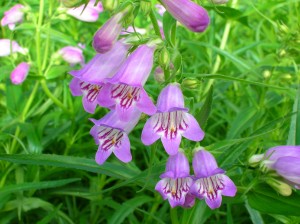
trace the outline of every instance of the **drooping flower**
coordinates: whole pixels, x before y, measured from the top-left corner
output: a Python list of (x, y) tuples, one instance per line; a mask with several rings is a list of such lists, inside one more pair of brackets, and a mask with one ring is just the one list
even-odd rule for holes
[(142, 134), (142, 142), (146, 145), (151, 145), (160, 138), (163, 144), (166, 151), (169, 155), (175, 155), (178, 151), (182, 136), (190, 140), (195, 141), (201, 141), (204, 137), (204, 133), (196, 120), (192, 115), (188, 113), (188, 109), (184, 107), (184, 98), (178, 83), (173, 83), (165, 87), (161, 92), (158, 98), (157, 105), (157, 110), (156, 114), (151, 117), (146, 123), (143, 129)]
[(8, 26), (10, 30), (14, 30), (16, 24), (22, 22), (24, 15), (24, 11), (23, 13), (24, 6), (20, 4), (16, 4), (16, 5), (9, 9), (8, 11), (4, 12), (4, 16), (1, 21), (1, 25), (4, 26), (8, 25)]
[(150, 115), (155, 113), (156, 108), (147, 94), (143, 87), (149, 76), (153, 64), (153, 60), (154, 48), (146, 45), (140, 45), (126, 60), (115, 75), (111, 78), (107, 80), (107, 84), (104, 85), (98, 97), (98, 101), (100, 105), (105, 107), (110, 108), (114, 106), (116, 111), (119, 115), (120, 119), (124, 121), (129, 121), (133, 115), (132, 111), (136, 108), (140, 111)]
[(167, 10), (173, 17), (189, 29), (194, 32), (202, 32), (206, 29), (209, 24), (210, 21), (209, 16), (206, 10), (192, 1), (190, 0), (161, 0)]
[(11, 54), (12, 53), (18, 52), (24, 54), (25, 54), (29, 51), (26, 49), (21, 47), (16, 41), (12, 41), (9, 39), (0, 39), (0, 57), (7, 56)]
[(23, 83), (27, 76), (29, 72), (30, 66), (29, 64), (25, 62), (21, 62), (12, 72), (10, 76), (11, 82), (16, 85)]
[(58, 52), (66, 62), (70, 64), (70, 66), (74, 66), (74, 65), (79, 63), (82, 64), (84, 63), (84, 58), (83, 53), (81, 48), (71, 46), (67, 46), (59, 50), (59, 52)]
[(97, 98), (99, 93), (103, 86), (105, 79), (110, 77), (114, 75), (126, 58), (127, 52), (129, 45), (125, 45), (119, 40), (112, 49), (112, 50), (104, 54), (98, 54), (81, 69), (79, 70), (75, 70), (68, 72), (74, 77), (70, 84), (71, 93), (75, 96), (79, 96), (83, 95), (82, 101), (85, 110), (90, 113), (94, 113), (95, 109), (97, 105)]
[(130, 142), (128, 136), (129, 132), (134, 128), (138, 121), (140, 117), (141, 113), (136, 110), (133, 112), (135, 116), (133, 118), (130, 122), (123, 122), (119, 120), (118, 115), (114, 110), (111, 111), (101, 119), (97, 121), (98, 120), (91, 119), (95, 125), (91, 130), (90, 133), (94, 138), (97, 145), (99, 145), (98, 150), (95, 157), (96, 161), (101, 166), (113, 152), (117, 158), (123, 162), (127, 163), (132, 160), (132, 156), (130, 150)]
[(193, 205), (193, 198), (188, 197), (186, 198), (191, 186), (193, 181), (189, 174), (190, 170), (188, 160), (182, 152), (178, 152), (176, 155), (170, 156), (167, 162), (166, 167), (166, 171), (160, 176), (161, 180), (156, 184), (155, 190), (160, 193), (164, 200), (168, 199), (169, 203), (170, 203), (171, 207), (182, 206), (186, 205), (187, 207)]
[(96, 0), (90, 0), (87, 5), (84, 4), (79, 6), (79, 7), (72, 8), (67, 10), (67, 14), (72, 16), (82, 21), (87, 22), (94, 22), (98, 20), (99, 16), (99, 15), (103, 10), (103, 8), (101, 2), (99, 2), (95, 5)]
[(194, 195), (200, 199), (205, 199), (206, 204), (212, 209), (220, 207), (222, 200), (222, 195), (231, 197), (235, 196), (237, 189), (235, 185), (229, 177), (225, 173), (222, 169), (219, 168), (215, 159), (212, 154), (205, 150), (200, 148), (194, 155), (193, 162), (193, 167), (195, 175), (195, 179), (193, 184), (190, 189), (190, 193)]
[(298, 189), (300, 189), (300, 146), (277, 146), (272, 148), (271, 148), (267, 151), (263, 157), (262, 165), (267, 168), (267, 169), (276, 171), (277, 174), (284, 178), (285, 181), (292, 186)]
[(122, 30), (122, 26), (121, 21), (124, 15), (124, 12), (120, 12), (110, 18), (102, 27), (98, 29), (94, 36), (93, 41), (93, 46), (95, 50), (99, 53), (105, 53), (109, 51), (113, 46), (117, 40)]

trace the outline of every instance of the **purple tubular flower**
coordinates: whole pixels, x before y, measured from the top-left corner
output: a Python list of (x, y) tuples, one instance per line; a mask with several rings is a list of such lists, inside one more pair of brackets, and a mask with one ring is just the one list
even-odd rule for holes
[(22, 10), (24, 7), (24, 6), (20, 4), (16, 4), (16, 5), (9, 9), (8, 11), (4, 12), (4, 16), (1, 21), (1, 25), (4, 26), (8, 25), (8, 26), (10, 30), (14, 30), (16, 23), (21, 23), (23, 19), (24, 13)]
[(18, 52), (24, 54), (27, 52), (27, 49), (22, 48), (16, 41), (12, 41), (9, 39), (0, 39), (0, 57), (7, 56), (11, 54), (12, 53)]
[(181, 140), (181, 136), (193, 141), (201, 141), (204, 137), (204, 133), (196, 120), (192, 115), (188, 113), (188, 109), (184, 107), (184, 98), (178, 83), (170, 84), (162, 90), (158, 98), (157, 105), (157, 110), (156, 114), (151, 117), (146, 123), (143, 129), (141, 138), (143, 143), (146, 145), (150, 145), (160, 138), (163, 144), (166, 151), (169, 155), (175, 155), (178, 151)]
[(279, 146), (271, 148), (266, 152), (265, 156), (266, 160), (263, 161), (263, 164), (270, 169), (276, 170), (277, 174), (278, 174), (284, 178), (287, 183), (298, 189), (300, 189), (300, 146)]
[(193, 181), (189, 174), (190, 170), (188, 161), (184, 154), (179, 151), (176, 155), (170, 156), (167, 162), (166, 168), (166, 172), (160, 176), (161, 180), (156, 184), (155, 190), (160, 193), (164, 200), (168, 199), (169, 203), (170, 203), (171, 207), (182, 206), (188, 206), (192, 205), (193, 199), (191, 198), (186, 198), (191, 186)]
[(93, 46), (95, 50), (99, 53), (105, 53), (109, 51), (113, 46), (117, 40), (122, 30), (122, 26), (121, 21), (124, 15), (124, 13), (120, 12), (115, 15), (108, 20), (100, 29), (98, 29), (94, 36), (93, 41)]
[(210, 21), (209, 16), (206, 10), (200, 6), (193, 2), (189, 0), (162, 0), (162, 2), (169, 13), (177, 20), (184, 25), (189, 29), (194, 32), (202, 32), (206, 29), (209, 24)]
[(12, 83), (16, 85), (23, 83), (27, 76), (29, 72), (30, 66), (28, 63), (24, 62), (21, 62), (12, 72), (10, 78)]
[(223, 173), (225, 173), (222, 169), (218, 168), (216, 161), (212, 154), (207, 151), (201, 149), (194, 154), (193, 163), (193, 167), (196, 179), (190, 189), (190, 193), (194, 195), (200, 199), (204, 198), (207, 205), (212, 209), (220, 207), (222, 199), (222, 195), (231, 197), (235, 196), (237, 189), (235, 185), (232, 181), (228, 176)]
[(101, 119), (97, 121), (98, 120), (91, 119), (95, 125), (91, 130), (90, 133), (94, 138), (97, 145), (99, 145), (98, 150), (95, 157), (96, 162), (101, 166), (113, 152), (117, 158), (123, 162), (127, 163), (132, 160), (132, 156), (130, 150), (130, 144), (128, 136), (129, 132), (134, 128), (137, 123), (139, 119), (141, 114), (139, 111), (135, 110), (134, 113), (134, 118), (129, 122), (123, 122), (118, 119), (118, 114), (114, 111), (110, 112)]
[(126, 58), (127, 52), (129, 46), (124, 44), (119, 40), (112, 49), (112, 50), (104, 54), (98, 54), (81, 69), (79, 70), (75, 70), (68, 72), (74, 77), (70, 84), (70, 88), (73, 96), (78, 96), (83, 95), (83, 105), (85, 110), (90, 113), (94, 113), (95, 109), (97, 105), (97, 99), (98, 95), (104, 84), (105, 79), (114, 75)]
[(150, 47), (146, 45), (140, 45), (127, 59), (115, 75), (111, 78), (107, 80), (107, 84), (104, 85), (103, 88), (98, 96), (98, 101), (100, 105), (106, 107), (110, 108), (114, 106), (116, 111), (119, 115), (120, 119), (124, 121), (129, 121), (133, 115), (132, 111), (136, 108), (140, 111), (150, 115), (155, 113), (156, 109), (155, 105), (154, 105), (144, 89), (143, 90), (143, 86), (147, 80), (152, 68), (153, 60), (154, 48)]
[(86, 7), (84, 4), (78, 7), (70, 9), (67, 10), (67, 14), (72, 16), (78, 19), (79, 20), (86, 22), (93, 22), (97, 21), (99, 17), (99, 13), (103, 11), (103, 8), (101, 2), (97, 2), (99, 3), (96, 5), (95, 4), (95, 0), (91, 1), (90, 0)]
[(82, 64), (84, 63), (84, 59), (82, 50), (81, 49), (77, 47), (76, 47), (69, 46), (65, 47), (60, 50), (59, 49), (59, 53), (65, 61), (69, 63), (72, 67), (73, 66), (78, 63)]

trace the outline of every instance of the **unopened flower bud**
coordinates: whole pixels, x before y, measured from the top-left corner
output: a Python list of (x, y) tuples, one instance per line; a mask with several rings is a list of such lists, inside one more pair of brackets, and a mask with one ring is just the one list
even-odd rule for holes
[(182, 81), (182, 85), (184, 88), (191, 89), (197, 89), (199, 87), (200, 83), (201, 82), (197, 79), (193, 78), (186, 78)]
[(142, 0), (140, 4), (140, 8), (142, 12), (146, 15), (148, 15), (151, 9), (151, 1), (147, 0)]
[(256, 154), (252, 156), (251, 156), (249, 160), (248, 161), (250, 166), (252, 167), (256, 167), (261, 161), (264, 157), (264, 154)]
[(291, 74), (285, 74), (281, 77), (284, 79), (288, 80), (292, 78)]
[(165, 80), (164, 73), (161, 67), (159, 66), (155, 69), (154, 76), (155, 80), (159, 83), (163, 83)]
[(280, 49), (279, 55), (280, 57), (284, 57), (286, 54), (286, 52), (283, 48), (281, 51)]
[(117, 8), (118, 4), (119, 4), (119, 0), (102, 0), (102, 4), (105, 10), (112, 11)]
[(289, 29), (286, 25), (282, 23), (282, 24), (279, 25), (279, 27), (280, 31), (281, 31), (287, 34), (288, 32), (289, 34)]
[(24, 62), (21, 62), (12, 72), (10, 78), (12, 83), (16, 85), (23, 83), (27, 76), (30, 68), (30, 65), (28, 63)]
[(267, 79), (271, 76), (271, 72), (269, 70), (265, 70), (263, 73), (263, 77), (266, 79)]
[(292, 188), (287, 184), (281, 181), (276, 180), (272, 178), (268, 178), (266, 181), (267, 184), (269, 185), (276, 191), (283, 196), (290, 196), (292, 193)]
[(162, 68), (168, 68), (170, 63), (170, 56), (168, 50), (165, 48), (163, 48), (160, 53), (159, 56), (158, 60), (160, 65), (161, 65)]

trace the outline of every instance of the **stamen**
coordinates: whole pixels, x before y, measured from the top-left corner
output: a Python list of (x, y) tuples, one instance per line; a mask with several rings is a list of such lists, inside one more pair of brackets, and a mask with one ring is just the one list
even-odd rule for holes
[(101, 85), (89, 84), (91, 83), (84, 82), (80, 82), (80, 87), (83, 94), (87, 99), (90, 102), (94, 102), (96, 100), (99, 93), (102, 87)]
[(222, 176), (218, 174), (205, 178), (201, 178), (196, 181), (198, 185), (198, 192), (199, 194), (204, 196), (211, 200), (215, 200), (217, 198), (218, 192), (218, 191), (223, 190), (225, 186), (223, 182)]
[(187, 119), (184, 111), (174, 111), (172, 112), (158, 113), (153, 116), (155, 116), (153, 126), (153, 128), (156, 133), (160, 133), (164, 135), (167, 139), (172, 139), (176, 138), (177, 134), (182, 131), (186, 130), (188, 126), (187, 121)]
[(113, 86), (111, 93), (112, 98), (116, 99), (121, 106), (122, 107), (126, 109), (128, 109), (130, 106), (140, 100), (140, 88), (138, 87), (134, 87), (127, 85), (123, 84), (119, 84)]
[(100, 126), (98, 132), (98, 138), (102, 149), (106, 151), (116, 147), (117, 148), (121, 145), (121, 141), (123, 136), (123, 132), (117, 129), (115, 129), (107, 127)]

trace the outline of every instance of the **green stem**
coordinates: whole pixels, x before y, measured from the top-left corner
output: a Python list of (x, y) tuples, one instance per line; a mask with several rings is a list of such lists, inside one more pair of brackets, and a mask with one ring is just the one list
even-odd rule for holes
[(179, 224), (177, 212), (177, 208), (170, 208), (170, 210), (171, 220), (172, 224)]
[(162, 40), (161, 32), (160, 34), (160, 29), (156, 18), (154, 12), (152, 8), (151, 9), (149, 13), (150, 18), (155, 32), (157, 36), (158, 35)]
[(38, 20), (36, 30), (36, 52), (37, 60), (38, 72), (41, 77), (42, 74), (42, 64), (41, 51), (40, 47), (41, 43), (40, 38), (41, 28), (43, 20), (44, 6), (44, 0), (40, 0), (39, 12), (38, 16)]

